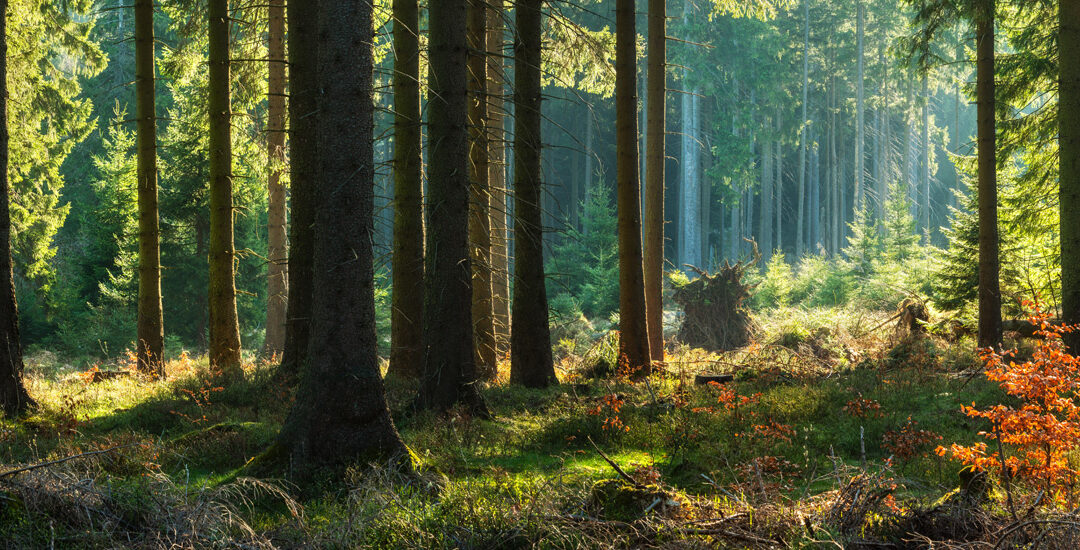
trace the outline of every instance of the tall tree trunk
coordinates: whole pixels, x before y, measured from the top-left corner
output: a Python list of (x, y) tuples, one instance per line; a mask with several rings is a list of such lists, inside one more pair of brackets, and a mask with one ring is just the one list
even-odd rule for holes
[(285, 0), (269, 0), (269, 15), (268, 52), (269, 57), (267, 150), (269, 162), (268, 189), (268, 291), (264, 353), (269, 356), (280, 356), (284, 348), (288, 288), (287, 284), (286, 191), (280, 177), (285, 169), (286, 107), (285, 99), (286, 87), (285, 14)]
[(209, 353), (211, 366), (220, 370), (221, 374), (231, 378), (240, 375), (241, 347), (237, 312), (234, 266), (235, 253), (233, 211), (230, 82), (229, 23), (228, 0), (208, 0), (209, 36), (209, 158), (210, 186), (209, 321)]
[(644, 230), (644, 275), (648, 331), (650, 340), (650, 349), (653, 361), (662, 361), (664, 353), (662, 290), (663, 285), (665, 192), (666, 70), (666, 0), (648, 0), (647, 95), (647, 122)]
[(630, 373), (647, 374), (651, 368), (643, 269), (638, 160), (636, 104), (636, 29), (634, 0), (616, 0), (616, 100), (617, 214), (620, 280), (620, 366)]
[(350, 464), (392, 460), (409, 469), (409, 453), (394, 427), (386, 401), (376, 354), (373, 254), (373, 200), (374, 182), (371, 24), (373, 4), (358, 0), (319, 2), (317, 37), (320, 43), (317, 68), (319, 129), (314, 184), (316, 201), (311, 343), (308, 364), (302, 375), (296, 401), (282, 429), (279, 441), (290, 468), (306, 473), (317, 467), (341, 468)]
[(758, 147), (760, 154), (761, 182), (760, 218), (761, 252), (766, 262), (770, 259), (774, 248), (772, 236), (772, 195), (773, 191), (772, 187), (773, 173), (772, 162), (773, 156), (769, 142), (762, 137)]
[(393, 0), (393, 44), (395, 61), (392, 82), (394, 93), (394, 214), (392, 268), (391, 343), (388, 373), (407, 378), (418, 378), (422, 370), (424, 349), (423, 336), (424, 224), (423, 219), (421, 94), (420, 83), (419, 12), (417, 0)]
[[(1059, 62), (1060, 80), (1058, 105), (1060, 177), (1060, 216), (1062, 283), (1062, 319), (1065, 324), (1080, 324), (1080, 0), (1061, 0), (1059, 18)], [(1073, 332), (1065, 334), (1065, 341), (1071, 354), (1080, 356), (1080, 333)]]
[(836, 86), (835, 77), (832, 77), (829, 93), (830, 97), (829, 126), (829, 169), (831, 240), (830, 252), (834, 255), (840, 254), (841, 250), (842, 217), (844, 209), (841, 200), (841, 179), (839, 173), (840, 166), (837, 153), (837, 121)]
[(773, 165), (774, 171), (773, 194), (774, 201), (773, 212), (775, 219), (775, 229), (774, 233), (775, 241), (775, 250), (781, 253), (784, 251), (783, 230), (783, 159), (781, 142), (779, 138), (781, 131), (781, 121), (779, 108), (777, 108), (775, 122), (777, 136), (773, 144), (774, 148), (774, 161)]
[(287, 14), (289, 69), (289, 99), (288, 103), (290, 160), (291, 231), (287, 273), (288, 277), (287, 316), (281, 371), (284, 376), (296, 378), (306, 363), (310, 335), (313, 265), (313, 226), (315, 222), (314, 191), (318, 129), (317, 121), (316, 82), (317, 51), (316, 20), (320, 0), (288, 1)]
[(976, 42), (977, 64), (976, 68), (977, 124), (977, 138), (979, 246), (979, 321), (978, 342), (981, 347), (1000, 346), (1002, 333), (999, 273), (1000, 269), (997, 208), (996, 154), (995, 96), (995, 59), (994, 38), (995, 0), (979, 0), (976, 9)]
[(807, 113), (808, 93), (809, 37), (809, 17), (808, 0), (802, 0), (805, 21), (804, 28), (803, 77), (801, 118), (799, 124), (800, 146), (797, 225), (796, 238), (796, 258), (802, 257), (805, 252), (805, 242), (806, 206), (807, 138)]
[(487, 43), (489, 51), (487, 76), (489, 159), (489, 171), (488, 182), (491, 195), (491, 256), (492, 300), (494, 313), (497, 350), (499, 355), (505, 356), (510, 342), (509, 334), (511, 326), (510, 313), (510, 301), (507, 210), (507, 177), (504, 112), (504, 70), (503, 47), (504, 41), (503, 4), (500, 0), (494, 5), (489, 6)]
[(140, 371), (160, 377), (164, 374), (163, 367), (164, 339), (162, 305), (157, 179), (155, 91), (154, 9), (152, 0), (135, 0), (135, 37), (137, 145), (137, 196), (139, 212), (139, 266), (137, 332), (137, 364)]
[(467, 68), (469, 147), (470, 209), (469, 224), (470, 252), (472, 263), (472, 320), (474, 327), (474, 353), (478, 376), (483, 379), (494, 379), (496, 372), (496, 340), (492, 288), (491, 253), (491, 197), (489, 185), (489, 147), (487, 129), (488, 107), (487, 100), (487, 56), (487, 2), (480, 0), (469, 0), (467, 11), (467, 37), (469, 50)]
[(514, 11), (518, 39), (515, 44), (514, 121), (514, 204), (515, 282), (513, 291), (511, 339), (511, 382), (531, 387), (544, 387), (557, 381), (554, 371), (549, 329), (547, 300), (543, 259), (542, 188), (541, 154), (542, 150), (541, 72), (543, 0), (519, 0)]
[(925, 73), (922, 77), (922, 109), (921, 142), (920, 183), (922, 198), (921, 204), (922, 208), (920, 222), (926, 245), (930, 244), (931, 195), (929, 171), (930, 152), (929, 131), (929, 106), (930, 98), (928, 88), (928, 78)]
[(431, 27), (429, 38), (429, 142), (430, 176), (428, 188), (426, 249), (424, 337), (426, 349), (423, 379), (416, 405), (421, 408), (445, 411), (460, 402), (473, 414), (484, 417), (491, 416), (476, 384), (477, 379), (471, 311), (472, 270), (469, 249), (469, 199), (466, 65), (467, 61), (466, 23), (466, 0), (432, 0), (429, 5), (429, 18), (440, 23)]
[(861, 209), (865, 208), (865, 186), (864, 182), (865, 168), (865, 138), (864, 115), (865, 108), (864, 101), (864, 25), (865, 10), (861, 0), (856, 0), (857, 18), (857, 69), (856, 92), (856, 128), (855, 151), (855, 209)]
[(682, 177), (680, 204), (680, 231), (681, 264), (701, 266), (701, 256), (699, 235), (701, 230), (700, 221), (700, 137), (698, 130), (699, 100), (696, 89), (682, 94), (681, 103), (683, 132), (682, 139), (681, 167)]
[(18, 312), (14, 286), (11, 256), (11, 228), (9, 208), (10, 190), (8, 174), (9, 162), (9, 136), (7, 114), (7, 47), (6, 28), (8, 0), (0, 0), (0, 248), (0, 334), (4, 342), (0, 346), (0, 409), (8, 416), (19, 414), (34, 404), (22, 382), (23, 362), (18, 323)]

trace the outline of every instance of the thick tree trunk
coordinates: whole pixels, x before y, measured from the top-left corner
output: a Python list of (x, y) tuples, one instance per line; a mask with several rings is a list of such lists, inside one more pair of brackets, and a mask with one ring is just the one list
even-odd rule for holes
[(1000, 268), (997, 208), (996, 154), (995, 96), (995, 59), (994, 38), (995, 0), (980, 0), (977, 6), (976, 35), (977, 48), (976, 83), (977, 109), (977, 136), (979, 247), (979, 321), (978, 344), (982, 347), (998, 347), (1002, 338), (1001, 305), (999, 274)]
[(210, 186), (209, 319), (209, 356), (211, 366), (227, 377), (234, 377), (240, 374), (241, 347), (237, 311), (234, 267), (235, 253), (233, 212), (230, 84), (229, 22), (228, 0), (208, 0), (209, 36), (209, 158)]
[(266, 326), (264, 352), (267, 356), (280, 357), (284, 348), (288, 292), (286, 220), (286, 190), (280, 178), (285, 168), (286, 106), (285, 0), (269, 0), (268, 54), (269, 58), (267, 147), (269, 163), (268, 184), (268, 284)]
[(798, 190), (798, 204), (796, 242), (796, 258), (802, 257), (805, 252), (806, 196), (807, 150), (808, 146), (806, 134), (808, 130), (807, 121), (808, 86), (809, 46), (809, 17), (808, 0), (802, 0), (805, 21), (804, 28), (803, 77), (801, 118), (799, 124), (800, 146), (800, 160)]
[[(1061, 0), (1059, 19), (1059, 60), (1060, 68), (1059, 105), (1060, 211), (1062, 282), (1062, 306), (1063, 322), (1072, 325), (1080, 323), (1080, 0)], [(1080, 333), (1074, 332), (1065, 335), (1065, 341), (1071, 354), (1080, 356)]]
[(306, 364), (310, 331), (313, 268), (314, 182), (316, 171), (317, 133), (316, 71), (317, 57), (316, 17), (320, 0), (290, 1), (287, 6), (289, 72), (289, 99), (288, 104), (289, 124), (291, 219), (291, 232), (287, 274), (288, 279), (287, 313), (285, 339), (281, 368), (282, 374), (295, 378)]
[[(651, 367), (643, 273), (640, 197), (639, 193), (638, 136), (636, 109), (636, 37), (635, 8), (633, 0), (616, 0), (616, 96), (617, 218), (619, 245), (620, 291), (620, 367), (626, 372), (638, 375), (647, 374)], [(692, 242), (699, 242), (694, 234)]]
[(429, 5), (429, 18), (440, 23), (431, 27), (429, 38), (429, 142), (430, 176), (428, 189), (426, 250), (424, 337), (426, 350), (423, 379), (416, 406), (443, 412), (460, 402), (473, 414), (485, 417), (490, 416), (476, 383), (477, 379), (471, 311), (472, 270), (469, 249), (469, 193), (466, 65), (467, 61), (466, 22), (466, 0), (432, 0)]
[(22, 382), (23, 362), (18, 323), (18, 311), (15, 294), (10, 248), (11, 244), (11, 228), (9, 208), (10, 192), (8, 175), (9, 161), (8, 147), (9, 137), (7, 114), (7, 52), (6, 25), (8, 6), (8, 0), (0, 0), (0, 248), (0, 334), (0, 388), (0, 411), (9, 416), (19, 414), (34, 404)]
[(489, 160), (489, 170), (488, 183), (491, 195), (490, 213), (491, 217), (491, 260), (492, 298), (495, 326), (497, 354), (504, 357), (509, 348), (511, 323), (510, 316), (509, 263), (508, 248), (509, 240), (507, 218), (508, 211), (507, 200), (506, 139), (504, 127), (504, 79), (505, 75), (503, 52), (504, 37), (503, 6), (501, 1), (489, 6), (487, 40), (489, 51), (487, 77)]
[(419, 29), (419, 10), (417, 0), (393, 0), (394, 21), (393, 26), (394, 70), (392, 82), (394, 94), (394, 220), (392, 266), (391, 345), (388, 373), (407, 378), (419, 378), (423, 363), (423, 322), (424, 240), (422, 173), (423, 168), (422, 145)]
[(134, 4), (135, 18), (136, 109), (137, 127), (137, 196), (139, 212), (139, 270), (137, 318), (137, 362), (139, 371), (161, 377), (163, 373), (164, 336), (162, 306), (157, 176), (155, 90), (154, 8), (152, 0), (136, 0)]
[(861, 209), (865, 207), (865, 186), (864, 182), (865, 168), (865, 138), (864, 115), (865, 108), (864, 101), (864, 25), (865, 11), (861, 0), (856, 0), (857, 16), (857, 68), (856, 91), (856, 128), (855, 151), (855, 209)]
[(648, 0), (647, 95), (647, 123), (644, 231), (644, 278), (645, 284), (647, 320), (651, 353), (653, 361), (662, 361), (664, 353), (662, 290), (663, 286), (664, 239), (666, 96), (666, 0)]
[(489, 147), (487, 131), (488, 106), (486, 102), (487, 90), (487, 3), (480, 0), (469, 0), (467, 12), (467, 37), (469, 52), (467, 63), (469, 154), (470, 199), (469, 204), (469, 235), (472, 266), (472, 320), (474, 327), (474, 354), (478, 376), (486, 380), (494, 378), (496, 373), (496, 341), (492, 289), (490, 212), (491, 208), (491, 196), (489, 186)]
[(335, 467), (393, 460), (409, 469), (408, 451), (394, 427), (385, 398), (376, 352), (373, 255), (373, 196), (374, 186), (371, 22), (371, 3), (358, 0), (340, 0), (319, 3), (318, 106), (319, 143), (317, 147), (315, 188), (314, 275), (310, 355), (295, 402), (279, 438), (291, 468), (306, 473), (316, 467)]
[(542, 0), (519, 0), (514, 11), (518, 38), (515, 44), (514, 121), (514, 192), (515, 282), (513, 291), (511, 341), (511, 382), (531, 387), (544, 387), (557, 381), (553, 366), (548, 317), (548, 303), (544, 278), (542, 214), (541, 210), (542, 182), (541, 155), (542, 147), (541, 124), (541, 104)]

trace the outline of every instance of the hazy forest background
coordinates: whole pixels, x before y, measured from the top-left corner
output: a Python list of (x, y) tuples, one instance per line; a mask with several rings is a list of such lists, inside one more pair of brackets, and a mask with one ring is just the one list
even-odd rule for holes
[(1080, 541), (1080, 371), (1080, 37), (1078, 0), (616, 0), (484, 2), (477, 0), (293, 0), (1, 0), (6, 107), (2, 239), (11, 257), (0, 265), (0, 339), (0, 547), (378, 548), (957, 546), (1075, 548)]

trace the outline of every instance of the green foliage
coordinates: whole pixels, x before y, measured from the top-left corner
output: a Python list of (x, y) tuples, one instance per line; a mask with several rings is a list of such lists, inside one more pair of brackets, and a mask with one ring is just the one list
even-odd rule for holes
[(577, 301), (581, 311), (588, 318), (605, 318), (618, 309), (619, 282), (618, 277), (617, 221), (611, 199), (611, 193), (604, 185), (597, 183), (592, 188), (585, 202), (581, 206), (582, 229), (569, 228), (562, 242), (554, 246), (548, 269), (555, 275), (549, 279), (549, 295), (557, 297), (562, 293), (569, 293)]

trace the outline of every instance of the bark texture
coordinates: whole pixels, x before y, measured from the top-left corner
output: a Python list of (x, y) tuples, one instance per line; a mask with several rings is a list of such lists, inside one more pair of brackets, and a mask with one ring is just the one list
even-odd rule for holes
[(515, 45), (514, 126), (514, 191), (515, 278), (512, 306), (511, 353), (511, 382), (531, 387), (543, 387), (556, 382), (550, 339), (543, 258), (541, 139), (541, 102), (542, 0), (521, 0), (516, 4), (515, 17), (518, 38)]
[[(663, 288), (664, 238), (666, 93), (666, 0), (648, 0), (647, 109), (645, 197), (644, 228), (644, 273), (647, 319), (652, 360), (663, 361), (664, 348), (662, 292)], [(577, 197), (571, 204), (576, 212)]]
[(139, 215), (139, 270), (137, 320), (137, 364), (140, 371), (156, 376), (163, 376), (164, 335), (162, 307), (157, 175), (156, 138), (154, 36), (154, 8), (152, 0), (136, 0), (134, 4), (135, 36), (137, 147), (137, 196)]
[[(1069, 324), (1080, 324), (1080, 0), (1061, 0), (1060, 7), (1059, 55), (1060, 71), (1059, 102), (1060, 207), (1063, 322)], [(1066, 335), (1065, 341), (1071, 354), (1080, 354), (1080, 333), (1074, 332)]]
[(285, 169), (286, 105), (285, 0), (269, 0), (268, 7), (269, 16), (268, 49), (269, 62), (268, 71), (268, 105), (267, 150), (269, 171), (268, 176), (268, 266), (266, 332), (263, 352), (268, 356), (279, 357), (284, 349), (288, 289), (286, 225), (286, 191), (281, 177)]
[(236, 302), (234, 263), (235, 253), (233, 211), (230, 85), (229, 25), (228, 0), (208, 0), (209, 34), (209, 163), (210, 181), (209, 185), (210, 207), (209, 268), (209, 358), (211, 366), (220, 370), (222, 375), (232, 377), (240, 373), (241, 347)]
[(995, 70), (994, 27), (995, 13), (994, 0), (980, 0), (977, 6), (976, 25), (977, 164), (978, 176), (977, 182), (979, 233), (979, 318), (978, 343), (980, 347), (997, 347), (1001, 344), (1002, 330), (1001, 313), (999, 239), (997, 208), (995, 101)]
[(423, 320), (424, 236), (422, 182), (422, 145), (419, 31), (419, 10), (417, 0), (393, 0), (394, 21), (393, 25), (394, 69), (393, 78), (394, 104), (394, 214), (393, 234), (390, 373), (409, 378), (419, 378), (423, 363)]
[(505, 149), (504, 82), (505, 75), (503, 53), (504, 35), (503, 6), (501, 1), (489, 6), (487, 40), (489, 53), (487, 74), (489, 161), (488, 183), (491, 196), (490, 208), (491, 220), (491, 265), (493, 313), (495, 320), (497, 355), (505, 356), (510, 344), (510, 297), (508, 247), (506, 153)]

